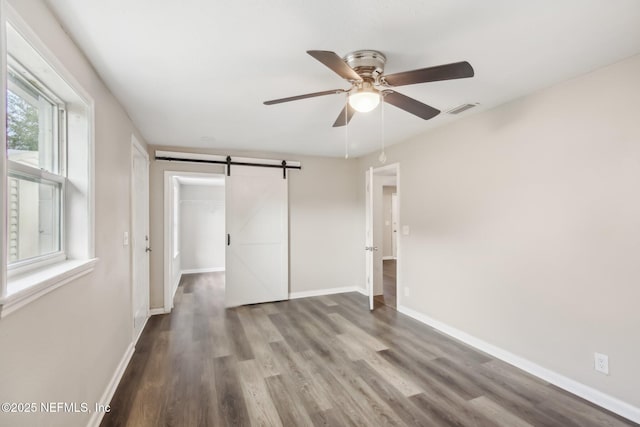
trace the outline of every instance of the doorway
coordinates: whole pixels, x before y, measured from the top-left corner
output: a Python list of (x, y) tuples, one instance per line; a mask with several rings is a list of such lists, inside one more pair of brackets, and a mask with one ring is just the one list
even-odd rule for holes
[(399, 210), (400, 202), (399, 164), (394, 164), (367, 171), (367, 214), (366, 229), (367, 242), (366, 246), (367, 254), (367, 279), (370, 301), (370, 310), (384, 306), (396, 309), (398, 305), (398, 294), (399, 284), (398, 275), (400, 260), (399, 254), (400, 250), (399, 238), (400, 214)]
[(165, 171), (165, 231), (164, 312), (170, 312), (173, 307), (173, 301), (183, 276), (191, 274), (221, 272), (225, 271), (225, 176), (221, 174)]

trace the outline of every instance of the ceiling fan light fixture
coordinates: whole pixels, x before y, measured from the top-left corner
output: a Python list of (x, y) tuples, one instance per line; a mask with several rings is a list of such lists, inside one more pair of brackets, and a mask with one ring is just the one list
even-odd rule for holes
[(349, 105), (354, 109), (359, 112), (365, 113), (369, 112), (376, 108), (380, 102), (380, 94), (371, 90), (361, 90), (357, 92), (349, 95)]

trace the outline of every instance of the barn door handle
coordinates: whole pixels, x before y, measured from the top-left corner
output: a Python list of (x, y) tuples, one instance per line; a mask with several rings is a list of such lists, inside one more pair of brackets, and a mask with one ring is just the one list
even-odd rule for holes
[(227, 234), (227, 245), (230, 246), (230, 240), (231, 242), (230, 234)]

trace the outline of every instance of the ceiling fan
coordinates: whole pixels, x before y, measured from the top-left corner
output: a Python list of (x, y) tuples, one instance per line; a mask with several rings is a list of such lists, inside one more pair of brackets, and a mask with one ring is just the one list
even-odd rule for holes
[(383, 70), (387, 59), (381, 52), (373, 50), (359, 50), (348, 54), (342, 58), (332, 51), (311, 50), (306, 52), (352, 84), (349, 89), (336, 89), (266, 101), (264, 105), (271, 105), (303, 99), (334, 94), (348, 93), (348, 101), (334, 123), (333, 127), (343, 126), (349, 123), (355, 112), (367, 112), (372, 110), (379, 104), (381, 97), (384, 102), (388, 103), (426, 120), (433, 118), (439, 114), (440, 110), (406, 96), (389, 88), (400, 86), (437, 81), (473, 77), (474, 73), (473, 67), (465, 61), (385, 75)]

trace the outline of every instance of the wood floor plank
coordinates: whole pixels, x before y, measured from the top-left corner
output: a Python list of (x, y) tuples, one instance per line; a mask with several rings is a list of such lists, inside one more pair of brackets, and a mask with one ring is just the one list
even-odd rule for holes
[(301, 337), (300, 332), (295, 326), (284, 314), (280, 313), (270, 314), (269, 317), (272, 322), (286, 341), (294, 351), (301, 351), (307, 349), (308, 346), (304, 339)]
[(373, 336), (368, 334), (337, 313), (330, 313), (328, 316), (333, 320), (344, 330), (346, 334), (350, 335), (353, 339), (358, 341), (359, 343), (372, 351), (379, 351), (388, 349), (388, 346)]
[(240, 426), (249, 425), (280, 426), (367, 426), (394, 425), (402, 426), (517, 427), (617, 427), (637, 425), (444, 335), (386, 306), (369, 311), (367, 298), (357, 293), (338, 294), (226, 309), (224, 305), (224, 272), (185, 275), (178, 289), (171, 314), (151, 317), (136, 346), (136, 350), (111, 402), (111, 410), (102, 420), (102, 426)]
[(285, 426), (312, 426), (313, 422), (304, 408), (302, 403), (298, 395), (286, 385), (282, 375), (278, 375), (264, 379), (282, 423)]
[(252, 306), (251, 309), (252, 315), (261, 332), (269, 343), (279, 341), (283, 341), (284, 339), (278, 330), (273, 324), (269, 318), (267, 313), (262, 306)]
[(230, 309), (226, 311), (226, 320), (225, 324), (226, 328), (226, 333), (232, 344), (233, 349), (233, 353), (237, 358), (239, 360), (245, 360), (254, 359), (254, 357), (251, 345), (240, 322), (236, 309)]
[(270, 344), (280, 365), (280, 368), (285, 374), (295, 384), (296, 390), (305, 401), (310, 413), (322, 412), (332, 408), (332, 406), (323, 390), (317, 385), (311, 373), (306, 367), (304, 361), (298, 356), (283, 342), (278, 342)]
[(247, 339), (250, 341), (255, 359), (259, 366), (262, 373), (263, 378), (281, 374), (276, 361), (266, 336), (261, 333), (251, 310), (245, 306), (237, 310), (238, 317), (246, 334)]
[(379, 376), (385, 380), (394, 387), (402, 394), (407, 397), (425, 392), (417, 384), (406, 375), (383, 358), (377, 353), (372, 354), (369, 354), (363, 359), (373, 370), (377, 372)]
[(374, 392), (359, 376), (356, 372), (350, 371), (351, 361), (345, 360), (341, 363), (337, 363), (323, 359), (318, 355), (310, 352), (303, 353), (315, 366), (330, 387), (335, 407), (341, 408), (356, 425), (402, 425), (402, 423), (386, 404), (377, 397)]
[(332, 309), (340, 306), (336, 305), (325, 305), (318, 304), (311, 298), (307, 298), (299, 300), (299, 305), (301, 306), (301, 310), (309, 317), (315, 321), (319, 326), (329, 334), (340, 334), (345, 332), (329, 318), (327, 309)]
[(492, 420), (500, 426), (503, 427), (532, 427), (532, 425), (526, 422), (497, 404), (485, 396), (481, 396), (470, 401), (471, 405), (475, 408), (475, 410), (485, 415), (485, 417)]
[(544, 411), (540, 410), (537, 405), (540, 401), (537, 394), (534, 389), (522, 388), (518, 387), (517, 383), (509, 380), (502, 380), (495, 378), (488, 382), (482, 374), (485, 364), (478, 364), (473, 361), (459, 361), (455, 362), (451, 361), (440, 360), (439, 363), (444, 363), (448, 365), (450, 369), (456, 371), (476, 384), (481, 389), (483, 394), (499, 405), (512, 413), (516, 414), (525, 421), (531, 424), (550, 427), (560, 423), (564, 426), (576, 426), (581, 425), (576, 421), (561, 414), (551, 417)]
[(358, 361), (354, 363), (355, 369), (363, 380), (371, 387), (373, 391), (377, 393), (380, 398), (384, 400), (393, 411), (408, 425), (421, 425), (424, 421), (424, 417), (416, 406), (409, 400), (404, 398), (405, 396), (396, 387), (381, 376), (379, 371), (374, 370), (371, 366), (364, 361)]
[(252, 426), (277, 427), (282, 425), (280, 418), (267, 389), (262, 372), (256, 361), (252, 360), (238, 362), (238, 368), (240, 380)]
[[(217, 403), (219, 400), (215, 384), (215, 371), (214, 362), (215, 358), (211, 357), (203, 357), (202, 369), (200, 378), (201, 388), (200, 403), (198, 410), (200, 414), (198, 424), (204, 426), (211, 426), (221, 424), (219, 420), (223, 417), (219, 411), (219, 406)], [(164, 419), (160, 419), (160, 422), (156, 425), (163, 425)]]
[(218, 396), (218, 411), (220, 415), (222, 423), (227, 426), (250, 426), (250, 421), (238, 375), (236, 369), (236, 363), (233, 356), (227, 356), (213, 359), (216, 392)]
[(552, 399), (547, 399), (538, 406), (539, 409), (555, 417), (567, 417), (573, 420), (579, 425), (587, 427), (619, 427), (627, 425), (627, 421), (607, 411), (600, 410), (593, 412), (596, 406), (578, 397), (564, 393), (559, 394), (554, 394)]

